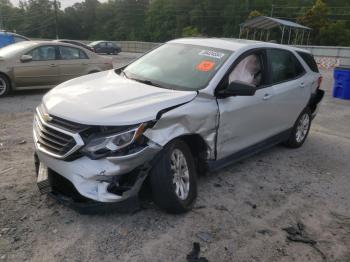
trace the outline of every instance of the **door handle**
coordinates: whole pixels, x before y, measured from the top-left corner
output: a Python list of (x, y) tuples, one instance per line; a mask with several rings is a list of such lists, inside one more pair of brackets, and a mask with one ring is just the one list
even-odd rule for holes
[(58, 65), (54, 64), (50, 64), (50, 67), (56, 67)]
[(271, 98), (273, 96), (270, 94), (266, 93), (263, 98), (263, 100), (267, 100)]

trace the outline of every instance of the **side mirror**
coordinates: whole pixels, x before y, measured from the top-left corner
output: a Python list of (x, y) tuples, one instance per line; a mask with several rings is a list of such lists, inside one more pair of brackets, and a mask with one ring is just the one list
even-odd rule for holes
[(234, 81), (229, 84), (226, 89), (221, 90), (217, 93), (220, 98), (224, 98), (234, 96), (252, 96), (254, 95), (256, 91), (256, 87), (253, 85), (237, 81)]
[(21, 59), (19, 60), (24, 63), (24, 62), (28, 62), (32, 61), (32, 56), (30, 55), (22, 55)]

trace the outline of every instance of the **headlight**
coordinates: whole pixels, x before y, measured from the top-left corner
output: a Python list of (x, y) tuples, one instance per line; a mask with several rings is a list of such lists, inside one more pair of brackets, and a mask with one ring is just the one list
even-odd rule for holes
[(123, 132), (112, 135), (110, 135), (103, 137), (99, 137), (91, 139), (83, 149), (82, 151), (91, 155), (102, 157), (110, 153), (115, 152), (128, 146), (138, 139), (144, 132), (146, 130), (147, 124), (141, 124), (136, 128)]

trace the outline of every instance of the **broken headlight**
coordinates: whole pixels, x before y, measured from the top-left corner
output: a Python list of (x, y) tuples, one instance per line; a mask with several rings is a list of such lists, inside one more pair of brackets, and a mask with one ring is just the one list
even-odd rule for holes
[(82, 150), (85, 153), (91, 157), (96, 159), (110, 155), (116, 152), (129, 146), (139, 139), (147, 128), (147, 124), (142, 124), (137, 127), (126, 131), (115, 134), (110, 134), (105, 136), (101, 136), (90, 139)]

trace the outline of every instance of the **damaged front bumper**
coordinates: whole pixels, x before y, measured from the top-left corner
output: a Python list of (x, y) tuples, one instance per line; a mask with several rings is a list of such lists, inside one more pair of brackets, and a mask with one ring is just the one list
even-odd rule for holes
[[(44, 193), (48, 191), (54, 192), (56, 196), (67, 196), (79, 203), (84, 198), (98, 202), (109, 203), (121, 202), (136, 197), (148, 173), (150, 167), (149, 163), (162, 148), (155, 144), (147, 145), (147, 146), (138, 152), (129, 155), (114, 157), (108, 157), (103, 159), (93, 160), (85, 156), (83, 156), (73, 161), (66, 161), (52, 157), (42, 152), (37, 147), (36, 154), (38, 177), (38, 185), (40, 190)], [(47, 172), (46, 178), (42, 173)], [(46, 189), (50, 186), (50, 190)]]

